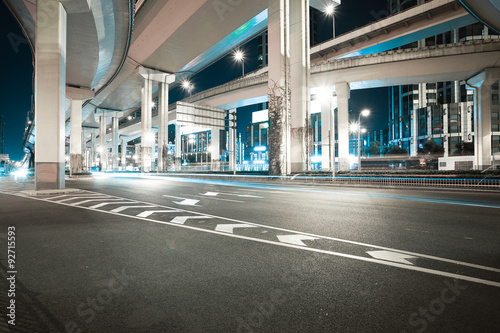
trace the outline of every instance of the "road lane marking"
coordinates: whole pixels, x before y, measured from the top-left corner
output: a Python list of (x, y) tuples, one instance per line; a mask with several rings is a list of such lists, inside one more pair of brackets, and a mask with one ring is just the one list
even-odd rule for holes
[(234, 229), (237, 228), (256, 228), (257, 226), (246, 224), (240, 223), (242, 224), (218, 224), (215, 230), (218, 231), (230, 233), (234, 233)]
[(51, 200), (59, 203), (73, 200), (84, 199), (98, 199), (107, 198), (107, 196), (78, 196), (74, 197), (71, 197), (60, 200)]
[(176, 216), (175, 218), (170, 221), (170, 222), (178, 224), (184, 225), (188, 219), (211, 219), (211, 217), (205, 216)]
[[(500, 282), (484, 279), (477, 277), (449, 272), (456, 270), (448, 268), (449, 271), (441, 271), (436, 269), (379, 259), (367, 256), (362, 256), (339, 252), (326, 249), (315, 248), (311, 246), (299, 245), (275, 240), (263, 239), (198, 227), (184, 224), (188, 219), (205, 219), (212, 218), (257, 226), (270, 230), (278, 230), (293, 233), (299, 236), (311, 236), (309, 237), (325, 240), (334, 240), (340, 242), (378, 249), (386, 250), (403, 254), (410, 254), (419, 258), (423, 258), (470, 267), (492, 272), (500, 273), (500, 269), (432, 256), (367, 244), (328, 237), (289, 230), (281, 228), (273, 227), (222, 217), (185, 210), (178, 209), (184, 213), (194, 214), (194, 216), (178, 216), (170, 221), (164, 221), (130, 215), (103, 210), (97, 210), (89, 207), (75, 206), (77, 208), (90, 210), (124, 217), (128, 217), (160, 224), (174, 226), (215, 234), (262, 243), (298, 249), (362, 261), (381, 264), (387, 266), (452, 278), (488, 285), (500, 288)], [(66, 203), (59, 203), (51, 201), (46, 198), (26, 197), (21, 194), (9, 194), (22, 197), (71, 207), (75, 207)], [(169, 209), (176, 209), (171, 207), (157, 205), (157, 207), (161, 207)], [(116, 202), (111, 202), (107, 204), (116, 204)], [(141, 202), (142, 203), (152, 205), (151, 203)]]
[[(123, 201), (121, 202), (106, 202), (102, 203), (92, 206), (91, 206), (87, 208), (94, 209), (95, 209), (103, 207), (107, 205), (116, 204), (125, 204), (138, 203), (140, 202), (130, 201)], [(122, 198), (121, 200), (123, 200)]]
[(196, 206), (196, 204), (201, 200), (189, 199), (184, 199), (183, 201), (179, 202), (173, 202), (179, 205), (190, 206)]
[(134, 208), (154, 208), (157, 206), (123, 206), (116, 208), (110, 211), (115, 212), (121, 212), (127, 209)]
[(365, 252), (367, 253), (374, 258), (379, 259), (405, 264), (414, 265), (413, 263), (405, 259), (412, 259), (417, 258), (417, 257), (404, 254), (396, 252), (382, 250), (380, 251), (369, 251)]
[(226, 199), (214, 197), (213, 196), (209, 197), (201, 195), (193, 195), (191, 196), (197, 197), (201, 197), (205, 199), (214, 200), (230, 202), (240, 203), (244, 203), (244, 201), (235, 200), (231, 199)]
[[(69, 203), (69, 205), (77, 206), (82, 204), (91, 202), (96, 201), (115, 201), (124, 200), (122, 199), (118, 199), (107, 197), (103, 198), (95, 199), (90, 199), (81, 201), (74, 203)], [(56, 203), (60, 203), (58, 202), (56, 201)]]
[(299, 235), (278, 235), (277, 238), (278, 238), (280, 242), (302, 246), (306, 246), (307, 245), (301, 241), (306, 240), (316, 240), (320, 238), (318, 238), (305, 235)]
[(175, 209), (172, 209), (168, 210), (161, 210), (145, 211), (139, 214), (135, 216), (140, 217), (146, 218), (156, 213), (165, 213), (180, 212), (179, 210)]

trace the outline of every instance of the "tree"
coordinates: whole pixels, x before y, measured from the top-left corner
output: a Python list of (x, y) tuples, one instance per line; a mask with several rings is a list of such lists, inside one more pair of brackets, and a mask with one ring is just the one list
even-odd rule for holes
[(437, 145), (435, 141), (431, 139), (426, 141), (425, 141), (423, 145), (423, 149), (419, 149), (418, 152), (421, 154), (439, 154), (444, 153), (444, 149), (443, 146)]
[(369, 147), (367, 147), (365, 151), (367, 155), (372, 155), (379, 156), (381, 151), (381, 146), (380, 142), (376, 141), (375, 141), (371, 143)]
[(396, 145), (391, 145), (385, 152), (386, 154), (393, 155), (407, 155), (407, 150)]
[(472, 142), (460, 142), (455, 145), (456, 150), (457, 149), (454, 153), (454, 155), (474, 155), (474, 143)]

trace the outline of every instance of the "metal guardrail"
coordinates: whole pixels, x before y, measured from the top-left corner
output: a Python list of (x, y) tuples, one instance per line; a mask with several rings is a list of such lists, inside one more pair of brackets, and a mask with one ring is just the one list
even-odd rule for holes
[(449, 187), (472, 188), (496, 188), (500, 189), (500, 179), (485, 179), (449, 178), (419, 177), (350, 177), (336, 176), (335, 178), (329, 177), (297, 176), (293, 179), (302, 180), (308, 183), (324, 183), (328, 180), (334, 184), (345, 185), (367, 185), (390, 186), (409, 186), (432, 187)]

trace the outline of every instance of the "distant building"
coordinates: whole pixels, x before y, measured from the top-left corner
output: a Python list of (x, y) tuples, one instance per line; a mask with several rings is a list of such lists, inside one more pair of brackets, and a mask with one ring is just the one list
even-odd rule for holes
[[(448, 82), (432, 82), (421, 84), (390, 87), (389, 92), (390, 113), (389, 118), (389, 144), (399, 146), (405, 149), (409, 155), (416, 156), (423, 147), (424, 142), (431, 139), (444, 148), (444, 155), (453, 155), (458, 149), (456, 144), (474, 142), (474, 98), (473, 91), (467, 89), (464, 81)], [(500, 38), (498, 33), (479, 23), (451, 31), (403, 46), (402, 49), (422, 47), (432, 47), (438, 45), (486, 39)], [(492, 116), (491, 120), (492, 140), (492, 153), (500, 151), (499, 108), (498, 103), (498, 82), (492, 86)], [(388, 0), (388, 8), (391, 13), (396, 13), (426, 1), (422, 0)]]
[(5, 126), (4, 122), (3, 117), (4, 116), (0, 115), (0, 154), (6, 154), (5, 141)]

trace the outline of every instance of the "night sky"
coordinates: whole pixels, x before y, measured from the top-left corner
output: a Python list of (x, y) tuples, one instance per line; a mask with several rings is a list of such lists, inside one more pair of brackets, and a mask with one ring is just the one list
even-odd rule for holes
[[(27, 112), (31, 109), (33, 68), (31, 51), (17, 23), (2, 1), (0, 1), (0, 44), (1, 48), (0, 59), (3, 66), (0, 84), (0, 97), (2, 101), (0, 112), (3, 116), (5, 124), (5, 136), (6, 150), (12, 160), (20, 160), (24, 155), (22, 148), (22, 143)], [(343, 0), (341, 6), (337, 7), (336, 14), (336, 32), (337, 36), (387, 16), (386, 5), (386, 0)], [(387, 128), (388, 118), (388, 96), (386, 88), (352, 91), (349, 108), (352, 112), (354, 118), (361, 109), (368, 108), (372, 110), (372, 115), (363, 121), (368, 130), (382, 129)], [(219, 85), (241, 76), (241, 65), (234, 62), (231, 56), (227, 56), (191, 79), (195, 87), (193, 93)], [(255, 40), (248, 43), (241, 48), (245, 51), (245, 73), (257, 68), (257, 45)], [(332, 38), (331, 18), (325, 15), (320, 14), (319, 23), (318, 42)], [(252, 108), (248, 108), (245, 112), (238, 111), (238, 118), (243, 124), (237, 128), (245, 128), (243, 122), (249, 121)], [(185, 93), (174, 88), (170, 94), (172, 103), (179, 98), (185, 97)]]

